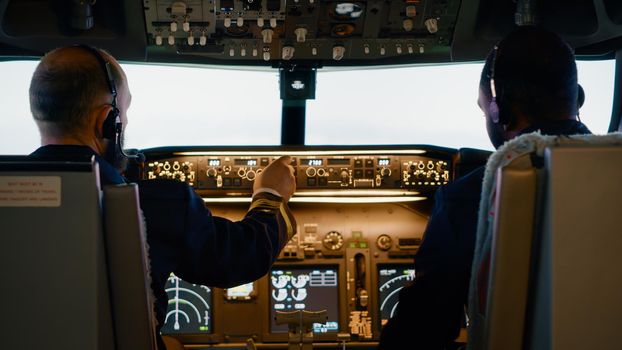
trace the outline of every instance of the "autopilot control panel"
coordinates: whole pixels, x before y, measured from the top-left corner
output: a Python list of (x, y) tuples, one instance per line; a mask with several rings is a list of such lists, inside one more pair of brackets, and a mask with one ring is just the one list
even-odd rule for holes
[(164, 148), (144, 150), (147, 159), (143, 173), (143, 179), (169, 179), (186, 182), (200, 194), (213, 215), (239, 220), (243, 218), (248, 208), (254, 180), (270, 163), (282, 155), (290, 155), (298, 186), (289, 204), (297, 222), (297, 233), (285, 246), (276, 262), (265, 276), (253, 282), (227, 289), (190, 284), (171, 274), (166, 287), (169, 298), (169, 307), (162, 332), (176, 337), (186, 344), (216, 344), (220, 347), (233, 347), (252, 342), (267, 348), (288, 342), (288, 326), (276, 324), (275, 317), (279, 311), (326, 311), (326, 322), (313, 324), (314, 341), (328, 347), (342, 343), (359, 348), (375, 348), (382, 326), (392, 317), (398, 304), (399, 290), (414, 280), (413, 258), (422, 240), (435, 191), (452, 180), (452, 160), (456, 150), (428, 146), (322, 147), (309, 146), (294, 149), (281, 147), (225, 148)]

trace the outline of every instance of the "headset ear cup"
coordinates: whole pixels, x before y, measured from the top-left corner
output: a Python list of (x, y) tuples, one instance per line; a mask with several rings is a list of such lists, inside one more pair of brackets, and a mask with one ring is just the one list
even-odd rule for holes
[(119, 116), (118, 109), (114, 108), (109, 113), (106, 118), (103, 125), (103, 138), (111, 140), (115, 139), (117, 126), (116, 125), (119, 121)]
[(500, 123), (499, 108), (495, 98), (492, 98), (491, 103), (490, 101), (488, 112), (489, 110), (490, 117), (492, 121), (496, 124)]

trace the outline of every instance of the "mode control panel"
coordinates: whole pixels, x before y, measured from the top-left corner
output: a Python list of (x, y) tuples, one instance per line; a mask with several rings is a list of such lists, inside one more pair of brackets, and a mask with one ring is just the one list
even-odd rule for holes
[(414, 149), (410, 150), (404, 149), (372, 150), (358, 149), (356, 150), (264, 151), (250, 152), (174, 152), (164, 155), (151, 155), (149, 150), (144, 151), (148, 159), (144, 173), (145, 179), (172, 179), (189, 183), (198, 191), (215, 195), (227, 195), (233, 192), (239, 195), (251, 194), (254, 181), (264, 168), (281, 155), (291, 155), (298, 192), (322, 190), (388, 190), (429, 191), (446, 184), (451, 180), (451, 154)]

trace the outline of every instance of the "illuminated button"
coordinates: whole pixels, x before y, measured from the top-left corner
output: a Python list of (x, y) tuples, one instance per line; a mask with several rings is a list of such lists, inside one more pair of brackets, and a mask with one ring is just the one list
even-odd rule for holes
[(403, 29), (408, 32), (412, 31), (414, 27), (414, 23), (412, 19), (404, 19), (402, 25), (403, 25)]
[(355, 169), (354, 172), (354, 178), (358, 179), (363, 178), (363, 170), (361, 169)]
[(372, 159), (366, 159), (365, 162), (365, 167), (373, 167), (374, 165), (374, 163)]
[(261, 166), (267, 166), (269, 163), (269, 159), (267, 158), (261, 158), (260, 162)]
[(239, 178), (233, 178), (233, 186), (241, 186), (241, 179)]
[(374, 176), (374, 170), (372, 169), (366, 169), (365, 172), (365, 178), (370, 179), (372, 179)]
[(357, 167), (362, 167), (363, 165), (363, 164), (362, 160), (358, 159), (355, 159), (354, 163), (354, 167), (359, 168)]

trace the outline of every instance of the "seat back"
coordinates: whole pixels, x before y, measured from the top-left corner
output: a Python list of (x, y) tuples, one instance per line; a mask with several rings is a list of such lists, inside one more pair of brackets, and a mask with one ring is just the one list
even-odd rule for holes
[(98, 175), (98, 165), (94, 162), (50, 162), (33, 161), (25, 157), (0, 157), (0, 220), (2, 227), (0, 238), (0, 264), (5, 282), (0, 294), (6, 302), (0, 317), (0, 322), (3, 326), (2, 349), (89, 349), (106, 350), (155, 349), (155, 330), (144, 225), (139, 207), (137, 185), (107, 186), (104, 190), (105, 219), (102, 221), (102, 204)]
[(546, 206), (542, 212), (544, 216), (542, 229), (534, 247), (537, 251), (533, 286), (534, 302), (527, 321), (530, 325), (527, 344), (529, 349), (620, 349), (619, 334), (622, 323), (622, 179), (622, 145), (612, 146), (591, 146), (579, 145), (546, 149), (545, 160), (547, 175), (545, 195)]
[[(622, 203), (621, 181), (614, 181), (622, 171), (622, 135), (557, 137), (532, 134), (519, 137), (502, 147), (489, 161), (484, 181), (469, 300), (469, 349), (550, 349), (583, 348), (589, 344), (600, 344), (610, 338), (617, 326), (622, 324), (619, 295), (622, 295), (622, 275), (616, 267), (622, 262), (619, 256), (622, 229), (615, 220)], [(582, 298), (597, 294), (599, 302), (578, 303)]]
[(99, 182), (95, 163), (74, 163), (32, 162), (20, 157), (0, 157), (0, 220), (2, 227), (0, 237), (0, 264), (4, 281), (0, 294), (4, 301), (0, 319), (3, 328), (2, 347), (6, 349), (114, 349), (112, 320), (110, 310), (101, 214)]
[(135, 183), (126, 185), (108, 186), (104, 187), (104, 201), (106, 244), (108, 263), (110, 274), (111, 293), (117, 348), (121, 350), (146, 349), (155, 349), (155, 331), (154, 299), (150, 284), (149, 263), (143, 216), (139, 206), (139, 198), (138, 187)]

